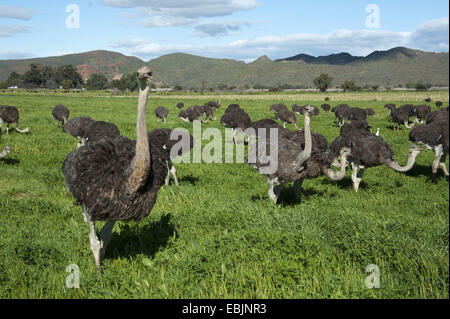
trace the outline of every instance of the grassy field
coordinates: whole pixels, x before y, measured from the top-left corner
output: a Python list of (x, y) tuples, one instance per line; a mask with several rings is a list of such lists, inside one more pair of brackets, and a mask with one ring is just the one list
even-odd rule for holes
[[(332, 182), (322, 178), (304, 181), (301, 204), (293, 200), (293, 185), (286, 185), (276, 206), (267, 198), (267, 180), (246, 164), (181, 164), (177, 166), (180, 186), (161, 187), (156, 204), (149, 216), (140, 223), (116, 223), (103, 267), (96, 269), (89, 246), (88, 227), (83, 221), (80, 207), (74, 206), (74, 198), (65, 188), (61, 167), (66, 154), (75, 149), (77, 141), (57, 128), (51, 116), (51, 109), (58, 104), (65, 104), (71, 111), (71, 118), (87, 114), (95, 119), (114, 122), (125, 136), (135, 139), (136, 97), (110, 98), (36, 94), (0, 94), (0, 104), (16, 105), (21, 113), (20, 128), (30, 127), (30, 135), (22, 135), (15, 132), (1, 137), (1, 148), (10, 145), (13, 152), (0, 163), (0, 298), (449, 298), (449, 187), (441, 172), (436, 186), (430, 182), (433, 153), (425, 150), (418, 156), (415, 168), (404, 175), (384, 167), (367, 169), (359, 193), (354, 193), (349, 172), (342, 182)], [(346, 101), (352, 106), (373, 107), (379, 115), (368, 119), (373, 128), (380, 128), (382, 137), (391, 145), (400, 164), (406, 163), (409, 146), (407, 128), (395, 133), (390, 128), (384, 103), (418, 103), (425, 95), (448, 102), (448, 92), (397, 94), (393, 91), (392, 95), (364, 94), (358, 100), (354, 94), (332, 96), (331, 106)], [(286, 105), (323, 101), (324, 95), (299, 95), (266, 95), (262, 98), (240, 97), (238, 101), (254, 120), (271, 117), (270, 104), (286, 101)], [(184, 127), (192, 131), (192, 125), (178, 119), (176, 105), (180, 99), (172, 96), (150, 96), (147, 122), (149, 130), (165, 126), (156, 120), (153, 111), (156, 106), (165, 105), (170, 111), (167, 128)], [(331, 113), (312, 118), (312, 130), (323, 134), (330, 143), (339, 133), (339, 128), (332, 122), (335, 116)], [(369, 289), (365, 287), (366, 267), (375, 263), (380, 269), (380, 289)], [(66, 266), (76, 263), (80, 270), (80, 289), (66, 289)], [(187, 106), (208, 101), (209, 97), (191, 96), (183, 101)], [(236, 101), (233, 96), (222, 96), (222, 106)], [(222, 128), (217, 120), (204, 126)], [(223, 106), (215, 115), (220, 118), (224, 111)]]

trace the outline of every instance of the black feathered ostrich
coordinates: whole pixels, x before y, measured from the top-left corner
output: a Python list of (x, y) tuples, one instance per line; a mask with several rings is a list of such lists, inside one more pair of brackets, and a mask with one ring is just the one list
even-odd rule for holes
[[(94, 143), (89, 143), (67, 155), (62, 168), (68, 190), (74, 195), (77, 204), (82, 206), (82, 210), (90, 230), (90, 244), (96, 265), (100, 266), (110, 239), (113, 226), (116, 221), (140, 221), (149, 214), (156, 200), (158, 191), (167, 175), (167, 167), (164, 154), (157, 148), (152, 148), (149, 144), (147, 132), (146, 116), (147, 102), (152, 74), (150, 67), (145, 66), (138, 70), (139, 95), (136, 127), (137, 133), (137, 141), (133, 141), (125, 137), (120, 136), (114, 139), (106, 138)], [(97, 236), (95, 221), (106, 221), (105, 225)]]
[(26, 128), (22, 130), (18, 128), (19, 118), (19, 112), (17, 108), (18, 107), (5, 105), (6, 106), (0, 106), (0, 128), (3, 129), (3, 123), (6, 123), (6, 133), (9, 134), (9, 125), (12, 124), (15, 130), (20, 133), (24, 134), (30, 132), (30, 128)]
[(94, 143), (99, 141), (102, 139), (107, 138), (111, 138), (113, 139), (120, 136), (120, 131), (116, 125), (114, 124), (102, 121), (96, 121), (88, 127), (86, 131), (86, 142), (90, 143)]
[[(165, 185), (169, 187), (170, 180), (170, 176), (173, 176), (175, 185), (179, 186), (177, 175), (177, 171), (175, 167), (172, 163), (172, 159), (176, 158), (171, 156), (171, 151), (173, 146), (181, 140), (183, 144), (182, 147), (177, 154), (172, 154), (172, 155), (181, 156), (186, 152), (193, 148), (194, 144), (194, 140), (193, 136), (189, 134), (189, 139), (183, 141), (183, 134), (181, 131), (178, 135), (178, 140), (172, 140), (171, 135), (177, 131), (165, 128), (160, 129), (156, 129), (148, 133), (148, 139), (151, 146), (159, 149), (161, 152), (165, 153), (166, 159), (166, 163), (168, 171), (165, 181)], [(184, 144), (184, 143), (190, 142), (188, 145)]]
[[(312, 149), (312, 142), (310, 126), (310, 116), (313, 111), (313, 107), (307, 107), (304, 120), (304, 136), (305, 142), (303, 147), (287, 138), (279, 137), (278, 140), (278, 164), (276, 172), (265, 174), (263, 170), (268, 164), (260, 162), (259, 155), (256, 156), (256, 163), (252, 163), (249, 156), (247, 160), (248, 164), (257, 169), (268, 179), (269, 186), (268, 193), (270, 199), (275, 203), (276, 203), (281, 192), (282, 185), (290, 182), (294, 182), (298, 185), (297, 181), (301, 179), (302, 175), (302, 171), (306, 169), (305, 166), (306, 161), (310, 158)], [(259, 145), (258, 146), (259, 140), (251, 146), (250, 151), (251, 154), (258, 154)], [(266, 154), (270, 154), (267, 151), (269, 148), (269, 141), (266, 142)]]
[[(341, 130), (341, 135), (332, 142), (329, 149), (336, 155), (340, 153), (344, 147), (350, 149), (351, 155), (348, 160), (352, 167), (352, 179), (355, 192), (358, 192), (360, 183), (363, 177), (364, 171), (368, 168), (383, 165), (385, 165), (399, 172), (406, 172), (412, 169), (414, 165), (416, 157), (420, 153), (421, 149), (414, 145), (410, 149), (408, 161), (406, 166), (402, 167), (394, 159), (394, 153), (390, 146), (380, 137), (375, 135), (370, 132), (370, 127), (365, 125), (351, 127), (347, 130), (345, 126)], [(358, 123), (364, 123), (363, 120)], [(344, 125), (353, 125), (350, 123)]]
[(83, 117), (72, 118), (63, 126), (62, 131), (66, 133), (79, 140), (78, 148), (85, 145), (87, 140), (87, 133), (90, 126), (96, 122), (95, 120), (87, 116), (81, 116)]
[(428, 124), (419, 126), (410, 131), (409, 136), (410, 141), (424, 146), (429, 149), (435, 152), (435, 159), (432, 164), (432, 182), (437, 184), (436, 177), (438, 168), (442, 169), (446, 177), (447, 181), (449, 181), (449, 174), (445, 164), (446, 158), (449, 153), (449, 117), (448, 108), (433, 112), (430, 116), (427, 121)]
[(61, 122), (63, 126), (64, 125), (67, 123), (69, 117), (70, 111), (63, 105), (58, 105), (54, 107), (52, 111), (52, 115), (55, 120), (56, 125), (58, 128), (58, 122)]

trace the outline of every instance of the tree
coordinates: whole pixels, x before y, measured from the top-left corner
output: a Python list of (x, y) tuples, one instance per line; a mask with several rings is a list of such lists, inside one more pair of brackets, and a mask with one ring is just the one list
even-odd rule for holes
[(91, 74), (86, 84), (88, 90), (102, 90), (106, 89), (108, 83), (108, 79), (102, 74)]
[(344, 92), (351, 91), (352, 91), (355, 86), (355, 81), (353, 80), (348, 80), (344, 81), (344, 82), (341, 87), (342, 88)]
[(70, 90), (68, 89), (72, 88), (73, 82), (71, 80), (67, 79), (65, 80), (63, 80), (61, 86), (62, 84), (63, 89), (66, 90)]
[(427, 91), (428, 89), (427, 85), (426, 85), (422, 83), (417, 83), (415, 86), (416, 91)]
[(370, 88), (372, 88), (372, 90), (376, 92), (377, 90), (378, 92), (379, 86), (380, 85), (374, 85)]
[(314, 80), (313, 82), (316, 88), (320, 90), (322, 92), (326, 92), (327, 90), (331, 85), (333, 78), (331, 77), (327, 74), (320, 74), (320, 76), (315, 79)]

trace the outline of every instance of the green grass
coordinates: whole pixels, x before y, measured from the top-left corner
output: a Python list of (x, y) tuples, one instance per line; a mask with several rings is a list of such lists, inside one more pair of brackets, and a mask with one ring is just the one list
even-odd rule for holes
[[(301, 204), (293, 200), (293, 185), (285, 186), (277, 206), (268, 200), (266, 179), (246, 164), (177, 164), (180, 186), (161, 187), (157, 202), (149, 216), (140, 223), (116, 223), (103, 267), (96, 269), (89, 247), (88, 229), (72, 195), (66, 191), (61, 168), (65, 156), (76, 147), (77, 141), (56, 128), (50, 113), (54, 105), (65, 104), (71, 111), (71, 117), (88, 115), (98, 120), (114, 122), (125, 136), (135, 138), (136, 97), (112, 98), (0, 94), (0, 104), (18, 105), (21, 115), (20, 128), (30, 127), (31, 135), (21, 135), (15, 132), (2, 136), (1, 148), (9, 144), (13, 152), (0, 163), (0, 298), (449, 298), (449, 186), (440, 172), (437, 186), (429, 181), (433, 153), (425, 150), (419, 155), (414, 170), (402, 175), (383, 166), (366, 170), (359, 194), (353, 192), (349, 171), (343, 181), (335, 183), (322, 178), (304, 181)], [(409, 145), (406, 128), (397, 133), (387, 128), (390, 123), (383, 105), (388, 102), (403, 103), (417, 101), (413, 96), (411, 100), (348, 102), (352, 106), (373, 107), (379, 115), (368, 120), (374, 129), (380, 127), (382, 136), (392, 147), (400, 164), (406, 163)], [(156, 121), (153, 111), (156, 106), (165, 105), (170, 111), (167, 128), (183, 127), (192, 130), (191, 125), (177, 119), (176, 98), (160, 96), (149, 100), (148, 129), (163, 127), (163, 123)], [(270, 104), (284, 100), (280, 96), (272, 100), (240, 99), (239, 103), (254, 120), (271, 117)], [(311, 129), (324, 135), (330, 143), (339, 133), (339, 128), (332, 123), (335, 116), (331, 113), (312, 118)], [(379, 265), (381, 275), (381, 289), (365, 288), (366, 268), (369, 264)], [(68, 264), (77, 264), (80, 269), (80, 289), (67, 289), (65, 285)], [(210, 99), (194, 95), (185, 105), (199, 104)], [(288, 105), (309, 103), (300, 96), (298, 100), (289, 99)], [(222, 106), (236, 101), (224, 95)], [(204, 126), (222, 128), (217, 120)], [(224, 111), (223, 106), (215, 116), (220, 117)]]

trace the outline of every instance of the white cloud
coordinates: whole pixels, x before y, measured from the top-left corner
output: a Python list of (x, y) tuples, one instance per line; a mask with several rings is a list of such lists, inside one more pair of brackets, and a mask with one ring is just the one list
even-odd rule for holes
[(449, 51), (449, 18), (447, 17), (445, 18), (437, 19), (429, 21), (419, 25), (416, 31), (412, 33), (409, 40), (409, 44), (413, 46), (418, 46), (424, 50), (430, 50)]
[(9, 38), (14, 36), (19, 33), (29, 33), (30, 31), (29, 27), (21, 25), (0, 25), (0, 38)]
[(13, 7), (0, 5), (0, 18), (7, 18), (23, 20), (29, 20), (34, 12), (34, 11), (30, 9), (24, 8)]
[[(181, 52), (211, 57), (221, 58), (226, 57), (240, 60), (249, 61), (256, 56), (267, 55), (274, 59), (289, 57), (301, 53), (305, 53), (317, 56), (322, 55), (327, 55), (332, 53), (347, 52), (353, 55), (365, 56), (376, 50), (386, 50), (396, 47), (401, 46), (428, 51), (448, 51), (449, 44), (448, 23), (448, 18), (445, 18), (426, 22), (418, 26), (413, 32), (395, 32), (379, 30), (360, 30), (356, 31), (346, 30), (336, 30), (327, 34), (312, 34), (300, 33), (283, 36), (265, 36), (252, 39), (244, 39), (222, 44), (204, 44), (200, 45), (184, 44), (163, 45), (140, 39), (137, 45), (121, 46), (116, 42), (116, 48), (126, 49), (128, 54), (134, 54), (146, 59), (174, 52)], [(197, 31), (216, 35), (229, 31), (221, 26), (203, 24), (203, 31), (200, 27)], [(240, 30), (238, 25), (231, 31)]]
[[(213, 22), (210, 21), (206, 23), (202, 20), (217, 17), (222, 17), (231, 15), (236, 12), (250, 10), (260, 5), (256, 0), (171, 0), (167, 1), (159, 0), (100, 0), (104, 5), (121, 8), (138, 8), (138, 16), (142, 16), (141, 25), (152, 28), (157, 27), (173, 27), (186, 26), (194, 28), (196, 35), (203, 36), (214, 36), (235, 35), (240, 26), (235, 24), (231, 25), (226, 25), (225, 23)], [(128, 13), (127, 15), (122, 14), (121, 17), (136, 17)]]

